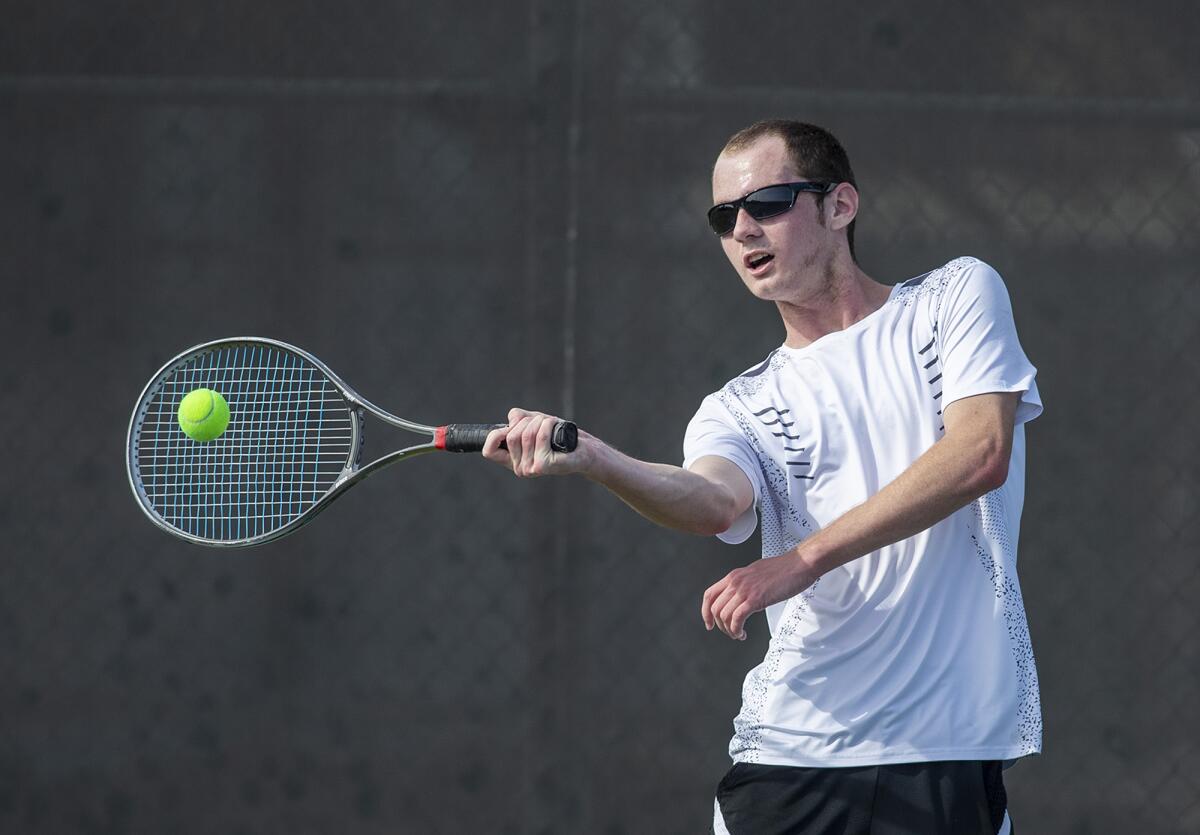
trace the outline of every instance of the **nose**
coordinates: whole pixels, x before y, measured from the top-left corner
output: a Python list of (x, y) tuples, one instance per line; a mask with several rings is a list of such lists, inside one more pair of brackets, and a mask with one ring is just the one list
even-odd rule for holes
[(751, 217), (746, 211), (744, 207), (739, 207), (732, 235), (735, 240), (742, 241), (748, 238), (755, 237), (761, 234), (761, 227), (758, 222)]

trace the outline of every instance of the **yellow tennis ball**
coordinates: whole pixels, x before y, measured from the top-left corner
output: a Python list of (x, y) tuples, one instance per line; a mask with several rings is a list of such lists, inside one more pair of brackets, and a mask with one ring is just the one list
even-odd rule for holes
[(200, 388), (189, 392), (180, 403), (178, 411), (178, 422), (183, 432), (195, 441), (204, 442), (213, 440), (221, 435), (227, 428), (230, 418), (230, 410), (227, 402), (220, 393), (206, 388)]

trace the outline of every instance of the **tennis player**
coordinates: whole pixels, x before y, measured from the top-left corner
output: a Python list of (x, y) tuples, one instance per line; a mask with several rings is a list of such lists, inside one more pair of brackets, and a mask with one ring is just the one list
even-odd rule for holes
[(976, 258), (960, 257), (924, 274), (889, 286), (869, 278), (854, 258), (854, 228), (860, 200), (848, 158), (838, 141), (824, 129), (797, 122), (768, 120), (732, 136), (714, 164), (708, 220), (731, 264), (753, 297), (776, 304), (786, 333), (782, 346), (703, 401), (685, 433), (683, 468), (634, 460), (583, 431), (574, 454), (554, 454), (547, 446), (555, 417), (514, 408), (508, 428), (491, 433), (483, 453), (523, 477), (576, 472), (602, 484), (654, 523), (741, 543), (761, 524), (762, 560), (731, 572), (704, 593), (700, 613), (706, 627), (743, 640), (748, 616), (765, 610), (771, 636), (765, 658), (746, 677), (730, 750), (734, 764), (717, 786), (713, 830), (719, 834), (798, 833), (953, 835), (1012, 833), (1001, 768), (1041, 749), (1038, 683), (1016, 569), (1016, 549), (1024, 488), (1024, 424), (1042, 411), (1033, 368), (1019, 344), (1007, 291), (997, 271)]

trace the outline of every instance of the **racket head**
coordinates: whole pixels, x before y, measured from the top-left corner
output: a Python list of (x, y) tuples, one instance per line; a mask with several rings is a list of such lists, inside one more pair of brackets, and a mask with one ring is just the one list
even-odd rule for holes
[[(127, 471), (133, 494), (144, 512), (157, 527), (196, 544), (225, 547), (256, 545), (282, 536), (303, 524), (337, 495), (358, 469), (363, 441), (363, 416), (358, 399), (329, 368), (305, 351), (282, 342), (255, 337), (234, 337), (196, 345), (167, 362), (146, 385), (133, 410), (127, 437)], [(230, 423), (224, 432), (211, 442), (196, 442), (183, 433), (176, 419), (181, 397), (198, 387), (219, 391), (230, 405)]]

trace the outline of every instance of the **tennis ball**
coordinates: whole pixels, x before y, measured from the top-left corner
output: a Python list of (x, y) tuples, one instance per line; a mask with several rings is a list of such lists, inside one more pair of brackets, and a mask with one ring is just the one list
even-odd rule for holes
[(195, 441), (204, 442), (213, 440), (221, 435), (227, 428), (230, 418), (229, 405), (220, 393), (206, 388), (200, 388), (190, 392), (181, 400), (178, 411), (178, 422), (183, 432)]

